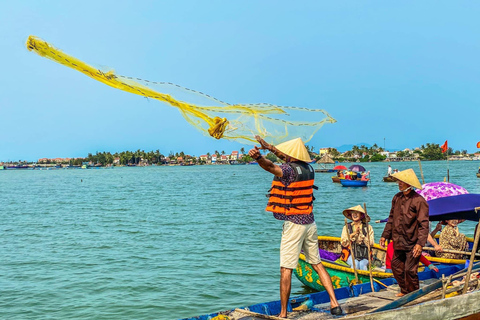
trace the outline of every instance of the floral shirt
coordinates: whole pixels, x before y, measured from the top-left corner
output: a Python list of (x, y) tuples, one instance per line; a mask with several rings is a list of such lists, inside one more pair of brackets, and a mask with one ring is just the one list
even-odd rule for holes
[[(442, 231), (440, 235), (439, 242), (440, 246), (444, 249), (463, 251), (467, 248), (467, 243), (466, 236), (458, 231), (458, 227), (453, 227), (447, 224)], [(463, 255), (462, 254), (448, 253), (437, 253), (437, 256), (441, 258), (454, 259), (462, 259)]]
[[(274, 218), (278, 220), (283, 220), (292, 222), (292, 223), (304, 225), (314, 223), (314, 217), (313, 212), (309, 214), (287, 215), (278, 213), (273, 213)], [(295, 171), (288, 163), (280, 165), (281, 171), (282, 169), (283, 175), (281, 179), (280, 179), (283, 184), (287, 186), (294, 181), (297, 175)]]

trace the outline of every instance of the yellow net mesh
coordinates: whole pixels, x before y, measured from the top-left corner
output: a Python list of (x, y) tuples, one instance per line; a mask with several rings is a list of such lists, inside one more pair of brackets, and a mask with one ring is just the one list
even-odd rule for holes
[[(312, 109), (288, 106), (279, 106), (265, 103), (251, 104), (230, 104), (203, 93), (166, 82), (156, 82), (117, 75), (113, 70), (101, 71), (72, 56), (66, 54), (39, 38), (31, 35), (26, 42), (27, 49), (35, 52), (39, 55), (81, 72), (94, 79), (115, 88), (128, 92), (161, 101), (179, 109), (185, 119), (204, 134), (221, 140), (221, 138), (235, 140), (241, 143), (253, 144), (257, 142), (253, 135), (258, 135), (270, 142), (276, 144), (284, 141), (288, 138), (300, 137), (307, 143), (319, 129), (327, 122), (332, 123), (337, 122), (326, 111), (319, 109)], [(318, 121), (311, 121), (316, 117)]]

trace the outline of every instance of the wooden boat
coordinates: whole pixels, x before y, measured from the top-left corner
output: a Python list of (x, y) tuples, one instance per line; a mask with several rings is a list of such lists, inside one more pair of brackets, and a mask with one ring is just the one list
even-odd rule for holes
[(344, 187), (365, 187), (370, 180), (371, 179), (365, 180), (353, 180), (341, 179), (340, 182)]
[[(322, 250), (330, 252), (339, 257), (342, 249), (340, 242), (341, 237), (323, 236), (318, 236), (318, 243), (322, 258), (322, 264), (327, 270), (331, 277), (334, 288), (338, 288), (355, 284), (354, 270), (350, 267), (339, 264), (334, 261), (328, 260), (322, 255)], [(312, 289), (319, 291), (325, 290), (312, 266), (305, 260), (305, 256), (301, 254), (297, 267), (294, 271), (295, 276), (306, 286)], [(392, 277), (392, 273), (383, 272), (380, 268), (384, 266), (386, 254), (386, 249), (381, 247), (379, 244), (374, 244), (372, 251), (372, 259), (374, 267), (379, 271), (372, 272), (372, 276), (376, 279), (382, 279)], [(435, 264), (441, 264), (456, 265), (458, 264), (465, 265), (466, 259), (449, 259), (427, 256), (426, 259)], [(364, 270), (357, 270), (359, 283), (365, 283), (370, 281), (369, 276), (369, 272)], [(419, 272), (424, 270), (424, 266), (419, 266)], [(467, 238), (472, 245), (473, 238)]]
[(332, 176), (331, 178), (333, 183), (340, 183), (340, 179), (341, 180), (338, 176)]
[[(339, 264), (334, 261), (329, 261), (322, 256), (322, 264), (327, 270), (330, 275), (334, 288), (338, 288), (352, 285), (356, 282), (353, 268)], [(317, 273), (313, 271), (313, 267), (305, 260), (305, 256), (301, 254), (297, 267), (294, 271), (295, 276), (305, 285), (315, 290), (320, 291), (325, 290), (318, 277)], [(321, 255), (323, 250), (333, 254), (339, 257), (342, 249), (339, 237), (322, 236), (318, 236), (318, 242)], [(380, 268), (384, 263), (386, 254), (386, 249), (375, 243), (372, 249), (373, 265)], [(364, 270), (357, 270), (359, 283), (363, 283), (370, 282), (369, 276), (369, 272)], [(371, 275), (376, 279), (382, 279), (392, 277), (392, 273), (380, 272), (374, 271)]]
[(313, 170), (317, 173), (327, 173), (336, 172), (336, 170), (324, 168), (319, 168), (321, 169), (315, 169)]
[(396, 181), (393, 177), (389, 176), (384, 176), (383, 179), (384, 182), (396, 182)]
[(480, 173), (476, 173), (477, 178), (480, 178)]
[[(446, 298), (442, 298), (442, 274), (447, 278), (451, 275), (457, 280), (467, 271), (458, 265), (443, 265), (439, 267), (440, 272), (436, 273), (430, 270), (419, 273), (420, 289), (399, 298), (394, 295), (398, 292), (398, 286), (393, 278), (382, 279), (374, 283), (374, 292), (372, 292), (370, 284), (368, 283), (335, 289), (335, 295), (343, 310), (344, 314), (341, 318), (350, 320), (357, 319), (379, 320), (396, 319), (436, 320), (451, 319), (479, 319), (475, 316), (480, 314), (480, 305), (478, 301), (480, 297), (480, 290), (476, 289), (463, 295), (457, 294), (462, 286), (454, 287)], [(304, 320), (313, 319), (327, 320), (339, 318), (329, 313), (330, 307), (328, 292), (324, 291), (290, 298), (288, 305), (288, 319)], [(183, 320), (222, 320), (245, 319), (253, 320), (268, 319), (277, 320), (282, 319), (272, 315), (280, 313), (280, 301), (272, 301), (205, 315), (188, 318)], [(478, 280), (470, 281), (470, 287), (478, 285)], [(476, 266), (474, 270), (478, 272), (480, 267)]]

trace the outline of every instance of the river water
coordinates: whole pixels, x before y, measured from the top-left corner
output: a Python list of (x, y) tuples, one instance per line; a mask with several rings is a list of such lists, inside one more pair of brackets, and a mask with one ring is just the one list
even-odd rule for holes
[[(100, 170), (62, 170), (34, 171), (0, 170), (0, 255), (0, 319), (175, 319), (279, 299), (279, 247), (282, 224), (264, 210), (272, 176), (255, 165), (240, 166), (212, 166), (120, 168)], [(372, 221), (387, 217), (393, 196), (398, 190), (396, 184), (381, 182), (388, 163), (368, 163), (364, 166), (371, 171), (372, 182), (367, 188), (344, 188), (330, 181), (331, 174), (318, 173), (315, 180), (320, 189), (315, 192), (316, 200), (314, 210), (319, 234), (339, 236), (344, 222), (342, 209), (366, 202)], [(475, 175), (480, 163), (476, 161), (449, 162), (450, 181), (464, 187), (471, 193), (480, 193), (480, 180)], [(447, 162), (422, 162), (426, 182), (442, 181), (447, 174)], [(418, 162), (392, 163), (393, 168), (404, 169), (412, 167), (420, 178)], [(292, 281), (292, 296), (309, 292), (295, 277)], [(467, 222), (460, 225), (460, 231), (472, 236), (475, 223)], [(377, 242), (383, 229), (382, 224), (373, 224)]]

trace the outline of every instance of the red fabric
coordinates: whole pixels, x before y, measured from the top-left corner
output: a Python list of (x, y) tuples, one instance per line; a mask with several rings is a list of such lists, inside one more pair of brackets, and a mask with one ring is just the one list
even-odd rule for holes
[[(386, 269), (391, 269), (391, 260), (393, 256), (394, 250), (393, 245), (393, 241), (390, 241), (390, 242), (387, 247), (387, 251), (385, 263)], [(422, 254), (419, 261), (427, 267), (432, 263), (423, 256)]]
[(448, 141), (447, 139), (441, 147), (441, 149), (442, 153), (443, 153), (447, 152), (448, 148)]

